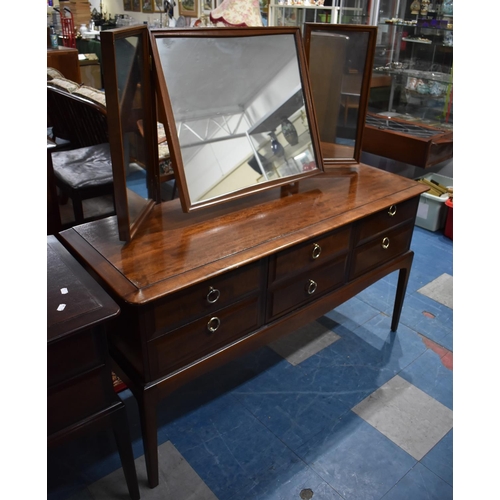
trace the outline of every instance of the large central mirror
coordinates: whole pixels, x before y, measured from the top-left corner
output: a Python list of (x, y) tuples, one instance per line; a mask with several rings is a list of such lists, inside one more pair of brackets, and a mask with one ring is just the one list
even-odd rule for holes
[(165, 126), (183, 209), (187, 211), (268, 188), (295, 182), (304, 177), (315, 175), (323, 170), (315, 117), (311, 104), (312, 98), (305, 66), (305, 59), (299, 28), (245, 28), (199, 29), (153, 30), (151, 34), (153, 55), (156, 69), (160, 114), (166, 116)]

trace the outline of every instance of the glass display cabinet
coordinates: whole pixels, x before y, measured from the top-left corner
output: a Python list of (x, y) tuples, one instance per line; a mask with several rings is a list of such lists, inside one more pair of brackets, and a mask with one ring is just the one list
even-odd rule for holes
[(342, 24), (367, 24), (369, 16), (368, 13), (368, 0), (270, 0), (269, 7), (269, 26), (298, 26), (302, 28), (306, 22), (319, 23)]
[[(422, 154), (420, 159), (409, 163), (425, 168), (452, 156), (453, 102), (453, 14), (452, 3), (445, 0), (430, 4), (428, 0), (418, 0), (398, 2), (383, 0), (376, 20), (378, 31), (373, 73), (366, 126), (368, 130), (363, 149), (368, 152), (402, 161), (411, 160), (411, 155), (405, 153), (404, 160), (392, 144), (401, 134), (416, 138), (426, 148), (437, 146), (443, 151), (430, 161)], [(391, 136), (384, 139), (381, 129)], [(379, 129), (375, 138), (373, 129)]]

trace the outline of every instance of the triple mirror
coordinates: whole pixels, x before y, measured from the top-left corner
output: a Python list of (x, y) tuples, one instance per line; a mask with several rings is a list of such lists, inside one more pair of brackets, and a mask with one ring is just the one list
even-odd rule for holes
[(160, 199), (158, 130), (162, 130), (166, 137), (182, 209), (186, 212), (279, 186), (292, 185), (301, 179), (323, 172), (323, 164), (359, 163), (376, 33), (376, 27), (306, 23), (304, 46), (299, 27), (207, 28), (149, 30), (145, 25), (104, 31), (101, 36), (104, 74), (115, 188), (115, 198), (120, 240), (129, 241), (150, 210)]

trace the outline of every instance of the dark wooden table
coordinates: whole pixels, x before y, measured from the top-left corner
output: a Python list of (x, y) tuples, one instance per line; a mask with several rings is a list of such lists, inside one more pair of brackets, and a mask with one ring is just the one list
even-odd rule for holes
[(47, 240), (47, 369), (48, 383), (47, 430), (49, 447), (57, 445), (93, 427), (112, 425), (130, 496), (135, 500), (140, 498), (125, 406), (113, 389), (105, 329), (105, 323), (119, 315), (120, 311), (118, 306), (68, 252), (54, 236), (48, 235)]

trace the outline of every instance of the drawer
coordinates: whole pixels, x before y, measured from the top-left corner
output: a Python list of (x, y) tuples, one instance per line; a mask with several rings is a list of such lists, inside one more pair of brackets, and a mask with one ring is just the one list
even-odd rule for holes
[(100, 365), (104, 365), (107, 348), (105, 337), (105, 333), (102, 328), (99, 327), (67, 336), (57, 341), (51, 342), (47, 348), (47, 382), (49, 387), (80, 374)]
[(409, 249), (413, 232), (414, 225), (413, 221), (382, 234), (354, 250), (350, 270), (349, 279), (351, 280), (370, 270), (403, 253)]
[(155, 306), (154, 312), (155, 326), (154, 331), (149, 335), (150, 340), (159, 336), (199, 317), (220, 309), (238, 301), (249, 294), (259, 291), (262, 282), (261, 275), (261, 260), (253, 263), (188, 288), (170, 296), (162, 303)]
[(315, 299), (319, 296), (343, 284), (345, 279), (347, 256), (345, 256), (332, 261), (324, 266), (312, 269), (296, 277), (285, 285), (270, 291), (269, 300), (268, 315), (269, 321)]
[(193, 362), (211, 353), (261, 326), (262, 322), (260, 318), (260, 305), (259, 296), (255, 296), (208, 315), (190, 324), (168, 333), (147, 343), (150, 362), (151, 380), (168, 374)]
[(414, 220), (419, 202), (419, 196), (398, 204), (392, 205), (364, 219), (358, 223), (356, 230), (355, 245), (363, 244), (368, 239), (397, 225), (409, 220)]
[(324, 236), (310, 240), (304, 243), (279, 252), (271, 259), (270, 276), (270, 283), (302, 272), (315, 266), (321, 266), (330, 260), (343, 254), (348, 252), (351, 230), (351, 225)]
[(106, 409), (117, 396), (113, 393), (111, 374), (107, 367), (101, 367), (90, 371), (79, 377), (74, 378), (69, 382), (50, 388), (47, 393), (47, 430), (50, 435)]

